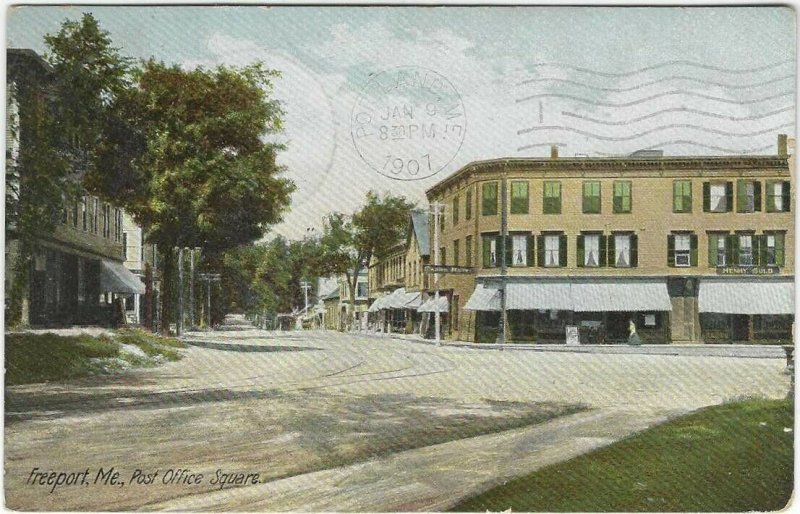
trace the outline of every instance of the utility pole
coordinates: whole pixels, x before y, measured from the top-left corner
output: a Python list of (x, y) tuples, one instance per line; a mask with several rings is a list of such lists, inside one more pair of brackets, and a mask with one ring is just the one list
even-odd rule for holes
[(195, 248), (190, 248), (190, 266), (189, 289), (189, 329), (194, 331), (195, 325), (195, 298), (194, 294), (195, 268)]
[(176, 334), (179, 338), (182, 335), (183, 313), (183, 252), (184, 248), (180, 247), (178, 251), (178, 314), (176, 322)]
[(305, 310), (305, 314), (308, 315), (308, 290), (312, 287), (310, 283), (304, 280), (300, 282), (300, 286), (304, 291)]
[(211, 282), (219, 282), (221, 279), (221, 275), (217, 273), (202, 273), (198, 275), (200, 279), (206, 281), (207, 285), (207, 301), (208, 323), (208, 329), (210, 330), (212, 327), (211, 304)]
[(507, 179), (504, 173), (501, 183), (501, 200), (500, 204), (501, 210), (501, 226), (500, 259), (501, 263), (500, 270), (500, 310), (499, 329), (497, 341), (501, 345), (506, 342), (506, 329), (507, 325), (506, 314), (506, 293), (507, 271), (507, 261), (506, 257), (507, 253), (508, 225), (507, 192)]
[[(440, 218), (443, 213), (443, 204), (434, 201), (430, 206), (433, 213), (434, 225), (434, 265), (437, 266), (440, 264), (440, 250), (439, 246), (440, 230)], [(435, 329), (435, 340), (437, 345), (441, 344), (440, 335), (441, 323), (439, 305), (440, 292), (439, 291), (439, 273), (434, 273), (434, 307)]]

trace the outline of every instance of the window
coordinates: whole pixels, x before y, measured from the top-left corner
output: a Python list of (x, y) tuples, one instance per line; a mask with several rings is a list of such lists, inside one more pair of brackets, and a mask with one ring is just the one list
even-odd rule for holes
[(544, 238), (544, 266), (549, 267), (555, 267), (560, 265), (561, 258), (560, 249), (560, 237), (557, 235), (546, 235)]
[(783, 181), (768, 181), (766, 184), (767, 188), (766, 205), (766, 212), (789, 212), (790, 208), (790, 187), (789, 182)]
[(597, 181), (583, 182), (583, 213), (595, 214), (601, 212), (601, 184)]
[(103, 214), (103, 229), (102, 233), (103, 237), (109, 238), (110, 232), (110, 209), (108, 204), (103, 204), (102, 208)]
[(527, 181), (515, 181), (511, 183), (511, 206), (510, 210), (511, 214), (529, 214), (529, 185)]
[(446, 249), (445, 247), (441, 247), (440, 250), (440, 263), (441, 265), (445, 265), (447, 264)]
[(127, 243), (127, 233), (123, 233), (122, 238), (122, 242), (123, 260), (127, 260), (128, 258)]
[(483, 267), (488, 268), (497, 267), (498, 264), (497, 259), (498, 245), (497, 236), (494, 234), (485, 234), (482, 236), (483, 252)]
[(729, 265), (728, 250), (728, 234), (724, 233), (709, 233), (709, 247), (708, 254), (710, 267), (725, 266)]
[(756, 181), (739, 180), (737, 183), (737, 206), (736, 211), (740, 213), (749, 213), (761, 211), (761, 183)]
[(459, 220), (459, 197), (457, 196), (453, 198), (452, 203), (452, 216), (453, 224), (454, 226), (458, 224)]
[(578, 265), (588, 267), (598, 267), (604, 265), (604, 259), (601, 259), (601, 240), (604, 239), (600, 234), (587, 234), (578, 236)]
[(81, 198), (80, 213), (82, 221), (82, 228), (85, 232), (87, 229), (88, 216), (87, 201), (87, 197), (85, 196)]
[(457, 266), (459, 265), (460, 253), (460, 241), (457, 239), (453, 241), (453, 265)]
[(471, 189), (466, 192), (465, 203), (465, 219), (469, 221), (472, 217), (472, 191)]
[[(697, 235), (689, 233), (677, 233), (668, 235), (668, 266), (673, 267), (682, 267), (697, 266)], [(635, 239), (635, 235), (632, 238), (632, 247), (636, 247)]]
[(732, 182), (727, 182), (711, 183), (707, 182), (703, 184), (703, 199), (705, 212), (715, 212), (719, 213), (732, 211), (733, 190), (733, 186)]
[(465, 241), (465, 266), (472, 266), (472, 236), (466, 236)]
[(753, 255), (753, 235), (749, 234), (738, 234), (738, 264), (741, 266), (751, 266), (754, 264)]
[(613, 213), (630, 213), (632, 208), (631, 187), (631, 181), (615, 181), (613, 185)]
[(767, 266), (783, 266), (785, 263), (785, 235), (781, 232), (774, 233), (768, 233), (763, 236), (763, 241), (762, 245), (764, 253), (761, 264)]
[(367, 298), (368, 296), (368, 283), (363, 281), (359, 281), (358, 283), (357, 281), (356, 297), (359, 298)]
[(673, 212), (678, 213), (692, 213), (692, 185), (691, 181), (680, 180), (682, 181), (673, 181)]
[(514, 234), (511, 236), (512, 250), (512, 266), (516, 266), (520, 267), (529, 265), (529, 240), (530, 236), (526, 234)]
[(618, 234), (613, 236), (614, 240), (614, 251), (613, 255), (614, 261), (614, 267), (631, 267), (631, 236), (626, 234)]
[(490, 182), (482, 184), (482, 215), (487, 216), (497, 214), (498, 199), (497, 182)]
[(561, 182), (547, 181), (543, 185), (543, 214), (561, 214)]

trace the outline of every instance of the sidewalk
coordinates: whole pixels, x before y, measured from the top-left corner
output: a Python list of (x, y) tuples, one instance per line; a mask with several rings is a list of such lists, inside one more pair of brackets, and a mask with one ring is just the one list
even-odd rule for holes
[(685, 413), (681, 411), (665, 412), (632, 411), (621, 408), (603, 408), (557, 418), (541, 424), (401, 452), (389, 456), (352, 465), (305, 474), (246, 487), (187, 496), (160, 503), (142, 506), (144, 510), (208, 511), (213, 510), (280, 511), (315, 512), (326, 511), (355, 512), (444, 511), (461, 501), (514, 478), (602, 447)]

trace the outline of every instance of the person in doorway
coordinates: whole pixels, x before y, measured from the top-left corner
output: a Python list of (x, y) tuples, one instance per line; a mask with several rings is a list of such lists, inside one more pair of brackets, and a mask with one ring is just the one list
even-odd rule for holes
[(642, 342), (636, 331), (636, 327), (635, 323), (632, 318), (629, 323), (629, 332), (630, 332), (628, 340), (628, 345), (637, 345), (637, 346), (642, 344)]

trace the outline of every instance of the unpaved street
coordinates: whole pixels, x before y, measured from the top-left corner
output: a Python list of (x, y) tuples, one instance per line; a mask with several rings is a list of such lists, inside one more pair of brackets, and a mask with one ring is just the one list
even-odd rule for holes
[[(495, 483), (608, 443), (676, 414), (743, 396), (784, 397), (789, 385), (784, 359), (667, 356), (484, 350), (434, 346), (391, 338), (324, 332), (269, 333), (251, 329), (193, 335), (200, 346), (189, 346), (181, 361), (120, 376), (100, 377), (62, 384), (41, 384), (11, 387), (6, 390), (6, 505), (13, 509), (90, 510), (136, 509), (381, 510), (442, 509)], [(25, 483), (34, 467), (44, 470), (77, 471), (115, 468), (125, 485), (64, 486), (48, 494), (48, 488)], [(208, 482), (217, 473), (259, 473), (259, 483), (221, 489)], [(206, 475), (202, 485), (163, 483), (161, 479), (172, 468)], [(131, 484), (130, 477), (138, 468), (143, 474), (160, 472), (153, 484)]]

